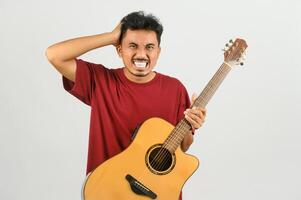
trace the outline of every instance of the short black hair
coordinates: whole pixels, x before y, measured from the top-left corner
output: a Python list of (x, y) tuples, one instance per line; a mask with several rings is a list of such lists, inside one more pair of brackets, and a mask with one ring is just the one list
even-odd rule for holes
[(142, 11), (136, 11), (138, 12), (134, 12), (130, 13), (124, 17), (121, 21), (121, 32), (119, 40), (119, 43), (121, 43), (123, 39), (125, 34), (128, 29), (133, 30), (150, 30), (155, 32), (157, 37), (158, 43), (160, 46), (161, 36), (163, 31), (163, 27), (159, 20), (154, 15), (150, 14), (146, 14)]

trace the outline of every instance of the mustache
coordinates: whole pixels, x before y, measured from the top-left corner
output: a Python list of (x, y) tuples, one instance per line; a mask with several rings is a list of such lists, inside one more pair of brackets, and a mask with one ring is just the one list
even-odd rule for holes
[(145, 58), (134, 58), (131, 60), (136, 61), (144, 62), (142, 61), (146, 62), (149, 62), (149, 59)]

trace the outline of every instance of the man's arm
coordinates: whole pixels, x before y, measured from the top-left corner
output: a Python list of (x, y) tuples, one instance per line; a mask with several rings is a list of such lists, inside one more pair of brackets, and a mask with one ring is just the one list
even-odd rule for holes
[[(194, 108), (186, 109), (187, 110), (183, 113), (185, 114), (185, 118), (188, 120), (191, 125), (193, 131), (189, 131), (185, 136), (181, 144), (181, 148), (184, 152), (188, 150), (190, 146), (193, 142), (193, 136), (192, 132), (201, 127), (203, 124), (205, 120), (206, 114), (206, 109), (205, 109), (198, 107), (192, 107)], [(191, 105), (193, 105), (197, 97), (194, 93), (191, 99)]]
[(193, 137), (192, 131), (190, 131), (187, 133), (186, 134), (181, 144), (181, 148), (183, 152), (186, 152), (189, 148), (193, 142), (194, 138)]
[(104, 33), (96, 35), (88, 36), (72, 39), (57, 43), (51, 46), (46, 49), (46, 56), (49, 61), (60, 73), (71, 81), (75, 81), (76, 65), (75, 58), (79, 57), (85, 53), (94, 49), (109, 45), (117, 46), (119, 41), (121, 24), (119, 24), (112, 32)]

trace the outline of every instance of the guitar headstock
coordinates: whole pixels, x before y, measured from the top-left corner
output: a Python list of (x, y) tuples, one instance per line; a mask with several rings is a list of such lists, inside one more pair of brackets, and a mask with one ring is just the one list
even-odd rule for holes
[(231, 40), (227, 43), (225, 48), (223, 49), (224, 53), (224, 62), (228, 63), (230, 66), (239, 65), (243, 65), (243, 61), (245, 58), (245, 51), (248, 46), (245, 40), (237, 38), (235, 41)]

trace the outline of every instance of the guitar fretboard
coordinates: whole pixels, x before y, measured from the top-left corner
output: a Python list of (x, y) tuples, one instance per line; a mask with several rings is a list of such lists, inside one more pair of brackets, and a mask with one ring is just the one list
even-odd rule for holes
[[(230, 71), (231, 69), (230, 65), (224, 62), (217, 71), (208, 83), (201, 93), (196, 99), (194, 103), (191, 107), (200, 107), (205, 108), (208, 103), (226, 76)], [(175, 152), (175, 151), (180, 145), (185, 135), (191, 128), (191, 126), (189, 122), (184, 118), (177, 124), (177, 125), (165, 141), (163, 145), (163, 147), (167, 149), (171, 152)]]

